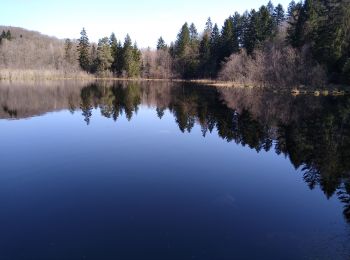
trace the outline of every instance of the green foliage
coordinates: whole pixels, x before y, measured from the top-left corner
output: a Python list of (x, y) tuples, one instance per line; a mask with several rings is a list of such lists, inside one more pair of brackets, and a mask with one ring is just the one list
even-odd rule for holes
[(133, 46), (131, 39), (129, 35), (127, 35), (125, 39), (124, 45), (123, 48), (123, 70), (128, 77), (137, 77), (140, 75), (141, 63), (141, 53), (138, 49), (136, 43)]
[(274, 27), (272, 14), (267, 7), (263, 6), (261, 6), (257, 14), (256, 27), (257, 28), (256, 33), (256, 37), (258, 42), (261, 43), (273, 36), (273, 32)]
[(3, 30), (0, 36), (0, 43), (1, 43), (3, 39), (10, 40), (8, 41), (12, 40), (12, 39), (11, 31), (9, 30), (8, 29), (6, 33), (4, 30)]
[(210, 40), (210, 35), (207, 33), (206, 32), (203, 36), (202, 41), (201, 39), (199, 50), (200, 68), (201, 73), (200, 73), (202, 77), (210, 76), (211, 72), (211, 63), (210, 65), (211, 59)]
[(166, 50), (167, 48), (167, 46), (163, 38), (161, 36), (158, 40), (157, 45), (157, 50)]
[(98, 70), (98, 65), (97, 52), (97, 48), (95, 44), (92, 44), (91, 48), (90, 49), (90, 62), (91, 60), (90, 67), (90, 72), (92, 73), (96, 73)]
[(292, 2), (289, 7), (288, 12), (289, 15), (288, 42), (294, 47), (300, 48), (306, 45), (311, 46), (311, 51), (315, 59), (322, 64), (326, 65), (331, 76), (331, 80), (336, 81), (340, 78), (339, 75), (343, 73), (347, 58), (349, 57), (350, 33), (350, 1), (328, 0), (305, 0), (304, 3), (300, 3), (296, 4)]
[(118, 42), (116, 37), (114, 33), (112, 33), (109, 39), (109, 43), (110, 47), (111, 55), (113, 59), (111, 66), (111, 71), (115, 74), (117, 74), (118, 70), (118, 64), (119, 60), (118, 55)]
[[(304, 0), (297, 3), (294, 0), (289, 4), (287, 14), (281, 4), (274, 6), (271, 1), (256, 10), (247, 11), (242, 14), (236, 13), (226, 19), (221, 30), (208, 18), (203, 32), (199, 34), (195, 25), (186, 23), (181, 27), (175, 42), (168, 47), (162, 37), (157, 40), (157, 50), (162, 50), (163, 55), (168, 55), (167, 68), (173, 68), (175, 76), (186, 78), (208, 77), (212, 78), (217, 76), (219, 71), (230, 56), (244, 51), (254, 59), (258, 54), (266, 53), (270, 46), (278, 45), (282, 48), (291, 46), (296, 49), (286, 48), (284, 50), (293, 50), (288, 54), (298, 53), (313, 67), (323, 71), (327, 68), (332, 81), (346, 80), (348, 83), (350, 53), (349, 49), (350, 43), (350, 2), (337, 0)], [(79, 64), (84, 70), (93, 72), (110, 70), (116, 75), (135, 77), (140, 75), (142, 69), (149, 70), (152, 62), (156, 59), (157, 66), (163, 66), (155, 53), (144, 65), (142, 60), (141, 53), (137, 46), (133, 45), (129, 36), (125, 38), (124, 46), (118, 41), (113, 33), (110, 37), (108, 43), (105, 38), (101, 39), (97, 50), (91, 47), (84, 28), (78, 43)], [(313, 72), (297, 71), (306, 64), (296, 63), (294, 72), (304, 76)], [(7, 33), (4, 31), (1, 37), (8, 37)], [(286, 42), (282, 41), (285, 36)]]
[(243, 45), (245, 49), (246, 49), (248, 54), (251, 54), (254, 50), (256, 46), (257, 42), (257, 12), (253, 9), (249, 14), (247, 21), (245, 33), (243, 39)]
[(100, 39), (98, 44), (97, 51), (97, 62), (96, 60), (97, 68), (97, 72), (101, 74), (102, 74), (109, 70), (114, 60), (113, 58), (111, 44), (110, 46), (110, 41), (108, 37), (103, 37), (105, 38)]
[(175, 44), (175, 52), (176, 56), (181, 57), (185, 54), (186, 48), (188, 48), (189, 45), (191, 41), (190, 31), (187, 23), (185, 23), (182, 27), (177, 37), (177, 40)]
[(222, 29), (221, 36), (221, 40), (220, 44), (221, 44), (220, 54), (219, 56), (220, 60), (223, 60), (228, 57), (232, 54), (238, 52), (239, 50), (238, 30), (237, 29), (234, 24), (233, 17), (229, 17), (229, 18), (225, 20), (224, 25)]
[(176, 62), (175, 68), (180, 75), (184, 78), (194, 78), (198, 76), (199, 60), (199, 42), (197, 29), (193, 23), (192, 23), (189, 28), (186, 22), (182, 27), (178, 35), (177, 40), (175, 44), (174, 55)]
[(191, 45), (194, 45), (198, 43), (198, 32), (196, 27), (193, 22), (192, 24), (191, 22), (190, 28), (189, 26), (190, 37), (190, 41)]
[(278, 4), (275, 8), (273, 14), (274, 22), (277, 27), (281, 25), (285, 20), (285, 12), (282, 5), (280, 4)]
[(207, 20), (206, 25), (205, 23), (205, 27), (204, 34), (206, 34), (210, 36), (213, 30), (213, 26), (210, 16)]
[(89, 39), (86, 32), (85, 28), (83, 28), (80, 34), (81, 36), (78, 42), (77, 51), (78, 49), (79, 57), (79, 63), (82, 69), (85, 71), (89, 72), (90, 70), (91, 61), (90, 58), (90, 44)]

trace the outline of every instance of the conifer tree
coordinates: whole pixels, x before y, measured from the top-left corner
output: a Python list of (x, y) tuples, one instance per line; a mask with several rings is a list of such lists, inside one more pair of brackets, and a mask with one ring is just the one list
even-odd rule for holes
[(97, 48), (95, 44), (92, 44), (90, 50), (89, 58), (90, 62), (90, 72), (92, 73), (96, 73), (98, 70), (98, 65), (97, 52)]
[(285, 20), (285, 12), (282, 5), (280, 4), (278, 4), (275, 8), (273, 14), (274, 21), (276, 26), (279, 27)]
[(243, 40), (243, 45), (246, 50), (248, 54), (251, 54), (254, 50), (256, 46), (257, 42), (257, 25), (258, 15), (254, 8), (253, 8), (249, 14), (246, 26), (246, 28)]
[(234, 18), (230, 17), (229, 18), (225, 20), (221, 35), (220, 44), (220, 54), (219, 56), (220, 60), (224, 60), (224, 58), (228, 57), (233, 53), (235, 53), (239, 51), (239, 47), (238, 34), (237, 30), (235, 30), (234, 26), (233, 19)]
[(163, 38), (161, 36), (158, 40), (157, 45), (157, 50), (166, 50), (167, 48), (167, 46)]
[(118, 41), (117, 48), (116, 56), (114, 61), (116, 62), (116, 71), (117, 75), (121, 75), (123, 70), (124, 55), (123, 50), (123, 46), (121, 42), (122, 41)]
[(141, 65), (142, 65), (141, 62), (142, 62), (141, 57), (142, 56), (141, 52), (138, 48), (136, 41), (133, 46), (133, 62), (132, 73), (131, 73), (133, 77), (138, 77), (140, 75)]
[(349, 54), (350, 42), (350, 1), (324, 0), (324, 6), (320, 9), (321, 15), (317, 22), (317, 33), (315, 33), (315, 39), (313, 49), (315, 57), (321, 62), (326, 63), (331, 71), (333, 69), (342, 70), (338, 67), (345, 63), (340, 61)]
[(133, 46), (131, 39), (129, 35), (127, 35), (125, 39), (124, 45), (123, 48), (123, 69), (128, 77), (138, 77), (140, 73), (141, 65), (141, 53), (138, 49), (136, 43)]
[(207, 33), (210, 39), (211, 32), (212, 34), (213, 26), (210, 16), (207, 20), (206, 25), (205, 23), (205, 28), (204, 32), (206, 35)]
[(210, 69), (211, 55), (210, 48), (211, 50), (210, 41), (210, 37), (208, 33), (205, 33), (200, 43), (199, 52), (200, 64), (200, 68), (202, 72), (202, 76), (210, 76)]
[(124, 42), (123, 49), (123, 69), (127, 75), (128, 77), (132, 77), (131, 72), (132, 68), (133, 56), (133, 51), (132, 42), (130, 37), (128, 33), (127, 35)]
[(194, 23), (191, 23), (190, 27), (189, 28), (190, 36), (190, 40), (191, 44), (195, 44), (198, 40), (198, 32), (196, 26), (195, 27)]
[(113, 60), (112, 52), (109, 39), (108, 37), (103, 37), (105, 38), (100, 39), (98, 44), (97, 51), (97, 70), (99, 73), (103, 73), (109, 70), (111, 67)]
[(176, 56), (180, 57), (184, 55), (187, 47), (189, 46), (191, 40), (190, 35), (190, 31), (187, 23), (185, 23), (182, 27), (177, 37), (177, 40), (175, 44), (175, 52)]
[(297, 3), (296, 5), (294, 1), (292, 1), (289, 6), (288, 11), (288, 22), (289, 26), (287, 30), (287, 42), (290, 44), (294, 47), (301, 47), (303, 43), (303, 29), (305, 21), (305, 16), (303, 7), (301, 3)]
[(261, 6), (257, 14), (258, 14), (256, 26), (257, 26), (256, 35), (258, 43), (261, 43), (268, 39), (272, 37), (274, 32), (274, 28), (273, 17), (272, 18), (273, 13), (271, 14), (269, 9), (265, 6)]
[(244, 33), (244, 25), (243, 16), (242, 16), (237, 12), (235, 12), (232, 18), (233, 19), (234, 33), (237, 38), (238, 43), (238, 47), (240, 47), (242, 42), (242, 40)]
[(273, 3), (272, 4), (271, 0), (269, 0), (269, 1), (266, 7), (270, 15), (273, 16), (274, 12), (274, 8), (275, 10)]
[(78, 49), (79, 57), (79, 63), (82, 69), (85, 71), (89, 72), (90, 70), (90, 62), (91, 64), (89, 52), (90, 50), (90, 44), (89, 39), (86, 32), (85, 28), (83, 28), (80, 34), (81, 34), (81, 36), (78, 42), (77, 51)]
[(212, 75), (216, 75), (217, 72), (219, 67), (219, 57), (220, 51), (219, 53), (220, 47), (220, 37), (221, 37), (218, 26), (215, 22), (210, 39), (210, 44), (211, 62), (211, 71)]
[(294, 16), (294, 13), (296, 9), (296, 4), (294, 0), (293, 0), (289, 3), (287, 13), (287, 17), (290, 18)]
[(113, 60), (112, 64), (111, 65), (111, 71), (115, 74), (117, 73), (118, 61), (118, 42), (116, 37), (114, 33), (112, 33), (109, 39), (109, 42), (111, 53)]

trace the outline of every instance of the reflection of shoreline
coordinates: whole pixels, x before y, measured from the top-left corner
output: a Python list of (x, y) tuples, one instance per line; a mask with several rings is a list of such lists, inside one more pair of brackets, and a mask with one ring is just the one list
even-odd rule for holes
[(0, 85), (0, 119), (15, 119), (28, 118), (45, 114), (51, 112), (69, 109), (73, 106), (75, 107), (79, 107), (80, 91), (87, 83), (82, 82), (80, 83), (75, 81), (72, 87), (72, 81), (42, 81), (39, 83), (10, 83), (4, 84), (3, 81)]
[(336, 195), (345, 204), (344, 214), (350, 222), (350, 97), (324, 97), (280, 95), (272, 92), (254, 89), (241, 89), (217, 88), (180, 83), (162, 82), (135, 82), (131, 81), (105, 82), (92, 83), (87, 86), (82, 83), (72, 84), (71, 80), (50, 85), (40, 86), (0, 85), (0, 118), (24, 118), (60, 110), (81, 111), (83, 119), (88, 125), (93, 118), (92, 110), (98, 108), (102, 116), (117, 121), (121, 114), (131, 121), (141, 105), (154, 108), (157, 116), (162, 119), (166, 110), (172, 114), (181, 132), (191, 132), (195, 125), (200, 125), (203, 136), (213, 132), (228, 142), (233, 142), (246, 146), (259, 152), (263, 150), (282, 154), (289, 158), (294, 167), (302, 170), (304, 180), (311, 190), (319, 185), (326, 196), (330, 197)]

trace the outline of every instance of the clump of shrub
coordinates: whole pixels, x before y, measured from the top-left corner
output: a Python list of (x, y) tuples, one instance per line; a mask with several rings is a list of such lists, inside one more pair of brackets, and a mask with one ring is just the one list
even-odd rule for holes
[(281, 87), (287, 87), (291, 88), (303, 85), (318, 87), (323, 87), (326, 83), (326, 70), (311, 58), (306, 46), (301, 51), (279, 43), (271, 43), (255, 51), (249, 56), (244, 49), (239, 53), (231, 55), (223, 65), (218, 77), (222, 80), (235, 82), (243, 85), (250, 84), (258, 86)]

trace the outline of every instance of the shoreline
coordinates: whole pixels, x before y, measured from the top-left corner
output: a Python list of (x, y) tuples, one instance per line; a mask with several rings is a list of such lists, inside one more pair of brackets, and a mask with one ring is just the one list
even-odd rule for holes
[[(350, 86), (340, 85), (329, 85), (329, 87), (325, 87), (319, 88), (303, 86), (295, 87), (291, 87), (279, 89), (275, 87), (259, 86), (255, 86), (252, 84), (247, 84), (217, 80), (205, 79), (170, 79), (136, 78), (105, 77), (91, 76), (90, 74), (82, 75), (78, 73), (76, 76), (61, 76), (62, 72), (57, 72), (58, 76), (56, 77), (51, 75), (46, 78), (45, 74), (36, 73), (34, 77), (26, 77), (26, 71), (21, 71), (23, 77), (0, 77), (0, 82), (7, 82), (12, 83), (17, 82), (26, 83), (63, 81), (84, 81), (88, 82), (99, 81), (113, 81), (136, 82), (164, 82), (185, 83), (201, 85), (219, 88), (231, 88), (254, 89), (261, 89), (277, 93), (289, 93), (295, 96), (303, 95), (326, 96), (339, 96), (350, 95)], [(1, 76), (1, 69), (0, 74)]]

